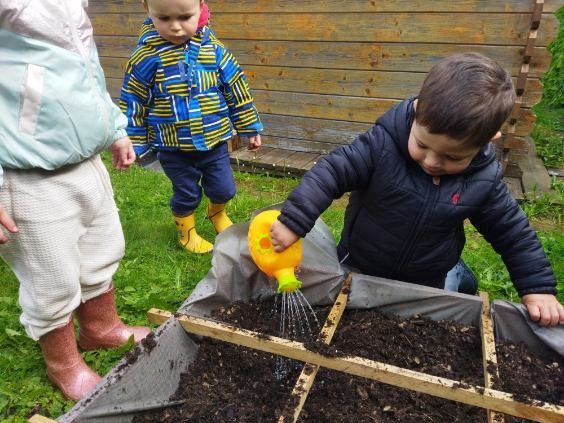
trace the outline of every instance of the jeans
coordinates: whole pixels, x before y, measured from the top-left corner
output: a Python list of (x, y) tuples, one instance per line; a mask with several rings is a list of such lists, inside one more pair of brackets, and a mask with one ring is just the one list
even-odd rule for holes
[(458, 263), (448, 272), (445, 281), (445, 290), (463, 293), (473, 295), (477, 293), (478, 283), (473, 273), (465, 264), (462, 259), (459, 259)]

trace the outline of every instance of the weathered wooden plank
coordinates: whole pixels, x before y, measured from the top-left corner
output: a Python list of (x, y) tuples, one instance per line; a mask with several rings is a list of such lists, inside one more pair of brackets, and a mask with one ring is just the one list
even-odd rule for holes
[[(393, 99), (368, 98), (356, 97), (280, 92), (260, 90), (254, 90), (253, 93), (259, 112), (272, 114), (302, 117), (310, 117), (314, 118), (355, 122), (373, 123), (379, 117), (400, 101)], [(522, 136), (528, 135), (531, 131), (536, 119), (531, 109), (521, 109), (515, 135)], [(112, 98), (117, 99), (119, 96), (122, 80), (107, 78), (108, 90)], [(502, 130), (505, 131), (505, 125)]]
[(261, 119), (265, 127), (268, 128), (268, 136), (293, 139), (306, 139), (327, 144), (346, 144), (351, 143), (353, 138), (357, 135), (365, 132), (372, 127), (373, 123), (360, 123), (321, 119), (307, 118), (290, 116), (274, 115), (266, 113), (261, 113)]
[(313, 141), (306, 139), (298, 139), (275, 137), (264, 134), (262, 138), (263, 145), (267, 147), (283, 149), (304, 152), (326, 154), (343, 144), (335, 144)]
[[(444, 58), (456, 53), (474, 51), (493, 58), (514, 75), (519, 73), (522, 60), (523, 46), (492, 46), (407, 43), (382, 43), (378, 42), (362, 43), (334, 43), (297, 41), (293, 42), (245, 40), (229, 40), (224, 43), (231, 49), (239, 62), (247, 69), (248, 65), (267, 65), (275, 67), (284, 67), (291, 66), (307, 68), (357, 70), (426, 72), (434, 65)], [(119, 57), (128, 58), (138, 39), (134, 37), (96, 36), (96, 42), (101, 56)], [(546, 47), (536, 47), (530, 63), (530, 76), (538, 77), (549, 68), (551, 57)]]
[[(399, 72), (342, 70), (260, 66), (246, 66), (244, 70), (252, 89), (299, 92), (314, 94), (326, 94), (403, 99), (418, 93), (427, 73)], [(107, 77), (119, 79), (123, 77), (127, 61), (122, 58), (101, 57), (101, 62)], [(536, 104), (541, 100), (543, 87), (538, 79), (530, 78), (526, 81), (527, 86), (523, 100), (523, 107), (530, 107)]]
[[(309, 160), (300, 167), (285, 167), (279, 166), (275, 168), (268, 166), (261, 162), (259, 157), (252, 160), (239, 160), (238, 154), (244, 153), (244, 149), (231, 153), (231, 162), (234, 169), (245, 172), (254, 173), (267, 173), (272, 175), (285, 176), (291, 175), (298, 176), (302, 175), (309, 169), (331, 149), (319, 149), (322, 153), (310, 151), (318, 149), (317, 143), (304, 140), (290, 140), (303, 143), (296, 146), (290, 144), (277, 149), (282, 151), (280, 155), (287, 155), (287, 152), (282, 150), (288, 150), (295, 151), (296, 148), (302, 148), (296, 152), (304, 155), (304, 161)], [(509, 151), (508, 159), (509, 163), (505, 173), (504, 180), (512, 196), (519, 201), (524, 199), (521, 181), (522, 172), (517, 164), (519, 158), (527, 153), (520, 149), (513, 149)], [(265, 136), (263, 139), (264, 148), (271, 148), (278, 145), (269, 142), (272, 138)], [(523, 139), (518, 140), (524, 143)], [(241, 155), (242, 159), (246, 155)], [(275, 141), (280, 139), (274, 138)], [(268, 142), (264, 142), (265, 138)], [(330, 146), (335, 148), (335, 145)]]
[(53, 420), (49, 418), (43, 416), (39, 414), (34, 414), (34, 415), (30, 417), (27, 421), (29, 423), (56, 423), (56, 420)]
[(248, 162), (254, 162), (258, 160), (263, 156), (270, 153), (276, 149), (266, 146), (261, 148), (257, 150), (248, 150), (244, 148), (235, 150), (231, 156), (238, 160)]
[[(471, 385), (461, 387), (461, 382), (414, 371), (359, 357), (329, 357), (306, 349), (302, 343), (272, 336), (265, 337), (256, 332), (242, 329), (226, 324), (188, 315), (177, 315), (177, 320), (187, 332), (282, 356), (350, 374), (379, 381), (391, 385), (479, 407), (497, 410), (512, 415), (542, 422), (564, 422), (564, 407), (553, 404), (533, 405), (513, 400), (513, 395), (504, 392)], [(156, 309), (151, 309), (148, 313), (149, 320), (154, 323), (162, 323), (173, 315)]]
[(263, 168), (267, 169), (280, 168), (283, 173), (285, 168), (284, 164), (294, 152), (290, 150), (273, 149), (268, 149), (264, 148), (261, 155), (257, 155), (256, 161), (260, 162)]
[[(497, 366), (497, 359), (495, 347), (495, 340), (493, 326), (490, 315), (490, 304), (487, 292), (481, 291), (479, 294), (482, 299), (483, 304), (480, 329), (482, 344), (482, 355), (484, 378), (484, 386), (487, 388), (492, 388), (493, 377), (498, 377)], [(488, 423), (503, 423), (504, 419), (503, 414), (487, 409)], [(490, 365), (494, 366), (490, 371)]]
[[(293, 389), (291, 396), (292, 400), (287, 406), (287, 412), (283, 412), (282, 416), (278, 419), (278, 423), (284, 423), (286, 420), (284, 416), (289, 415), (293, 415), (293, 423), (297, 421), (320, 367), (309, 363), (305, 363), (301, 373)], [(347, 304), (350, 285), (352, 278), (352, 272), (347, 277), (339, 294), (335, 301), (322, 329), (318, 341), (322, 342), (328, 345), (330, 344)], [(298, 403), (295, 405), (295, 398), (299, 398)], [(293, 409), (293, 412), (289, 412)]]
[(400, 101), (389, 99), (379, 99), (324, 95), (254, 90), (253, 94), (259, 111), (265, 113), (293, 116), (322, 118), (358, 122), (372, 123), (372, 122)]
[(310, 162), (318, 157), (318, 154), (309, 152), (298, 151), (294, 151), (292, 154), (281, 160), (277, 161), (277, 167), (283, 169), (282, 171), (290, 174), (294, 174), (303, 172), (306, 168), (306, 167)]
[[(228, 14), (216, 13), (212, 24), (221, 39), (274, 40), (289, 40), (367, 42), (377, 41), (384, 42), (418, 42), (523, 45), (530, 27), (530, 14), (503, 14), (497, 13), (477, 14), (451, 13), (447, 15), (439, 13), (357, 13), (335, 14), (320, 13), (314, 14)], [(558, 26), (556, 16), (543, 14), (543, 21), (538, 34), (537, 45), (544, 46), (554, 39)]]
[[(530, 27), (530, 14), (513, 14), (491, 13), (480, 14), (452, 13), (447, 15), (440, 13), (343, 13), (339, 14), (323, 13), (301, 14), (292, 13), (282, 14), (249, 14), (215, 13), (213, 19), (213, 25), (220, 39), (228, 39), (304, 41), (391, 42), (445, 43), (523, 45)], [(98, 35), (128, 35), (137, 34), (145, 14), (130, 14), (103, 14), (93, 15), (91, 19)], [(546, 45), (553, 39), (559, 25), (554, 15), (545, 15), (538, 34), (537, 45), (542, 46)]]
[(280, 175), (301, 175), (313, 166), (313, 162), (320, 158), (320, 154), (309, 152), (304, 152), (270, 147), (266, 145), (255, 152), (250, 152), (244, 148), (234, 151), (230, 154), (231, 162), (235, 169), (242, 171), (254, 173), (266, 173)]
[[(446, 0), (424, 1), (400, 0), (388, 1), (347, 0), (346, 12), (479, 12), (483, 13), (500, 12), (513, 13), (533, 11), (531, 0), (467, 0), (459, 1)], [(343, 9), (343, 0), (244, 0), (206, 0), (213, 14), (217, 12), (250, 13), (292, 13), (302, 12), (317, 13), (330, 12), (341, 13)], [(139, 0), (89, 0), (88, 13), (124, 13), (139, 12), (141, 7)], [(553, 12), (562, 6), (561, 0), (545, 0), (544, 12)]]
[[(343, 96), (334, 96), (298, 93), (277, 92), (260, 90), (254, 90), (253, 94), (259, 111), (265, 113), (294, 116), (322, 118), (356, 122), (372, 123), (399, 101), (389, 99), (378, 99)], [(521, 109), (516, 129), (516, 134), (522, 136), (529, 134), (535, 122), (535, 117), (531, 109)]]
[[(252, 89), (299, 92), (303, 93), (341, 95), (361, 97), (403, 99), (418, 93), (427, 73), (371, 71), (362, 71), (323, 69), (295, 68), (291, 67), (279, 68), (263, 66), (246, 66), (245, 71)], [(538, 79), (530, 78), (526, 80), (526, 88), (522, 106), (530, 107), (541, 101), (543, 88), (541, 83)], [(516, 77), (513, 83), (517, 83)]]

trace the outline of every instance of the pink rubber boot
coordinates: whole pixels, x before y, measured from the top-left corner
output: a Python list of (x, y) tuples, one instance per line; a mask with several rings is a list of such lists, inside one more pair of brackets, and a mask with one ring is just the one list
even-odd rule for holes
[(124, 345), (133, 334), (135, 343), (140, 341), (148, 335), (151, 331), (148, 327), (134, 326), (128, 326), (124, 324), (118, 316), (116, 307), (113, 287), (100, 295), (83, 303), (74, 311), (79, 323), (80, 330), (79, 335), (79, 345), (84, 350), (90, 350), (104, 348), (112, 348)]
[(77, 347), (73, 322), (71, 321), (64, 326), (56, 329), (42, 336), (39, 340), (45, 363), (48, 377), (55, 386), (60, 389), (65, 396), (69, 399), (77, 401), (83, 398), (102, 378), (88, 367), (82, 358)]

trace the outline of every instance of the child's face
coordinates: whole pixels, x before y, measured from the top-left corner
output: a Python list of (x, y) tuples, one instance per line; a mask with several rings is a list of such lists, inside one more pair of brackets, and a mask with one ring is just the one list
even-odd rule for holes
[(160, 36), (166, 40), (174, 44), (182, 44), (188, 41), (196, 32), (201, 9), (202, 0), (145, 0), (143, 3), (145, 10), (152, 20), (155, 27)]
[(435, 177), (452, 174), (456, 174), (465, 170), (480, 150), (480, 147), (469, 146), (466, 144), (442, 134), (430, 134), (425, 127), (419, 125), (414, 120), (409, 137), (408, 148), (411, 158), (419, 164), (425, 173)]

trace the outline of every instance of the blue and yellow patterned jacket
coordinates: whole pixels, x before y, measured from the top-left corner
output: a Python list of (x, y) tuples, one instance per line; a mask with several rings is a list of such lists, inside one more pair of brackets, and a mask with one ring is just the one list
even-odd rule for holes
[(160, 150), (207, 151), (215, 145), (232, 137), (234, 126), (239, 136), (256, 136), (263, 128), (253, 101), (245, 75), (233, 55), (216, 37), (209, 27), (203, 27), (186, 44), (174, 45), (159, 36), (151, 20), (147, 19), (144, 23), (138, 43), (128, 62), (121, 93), (120, 106), (128, 119), (127, 133), (133, 142), (136, 155), (142, 155), (150, 149)]

